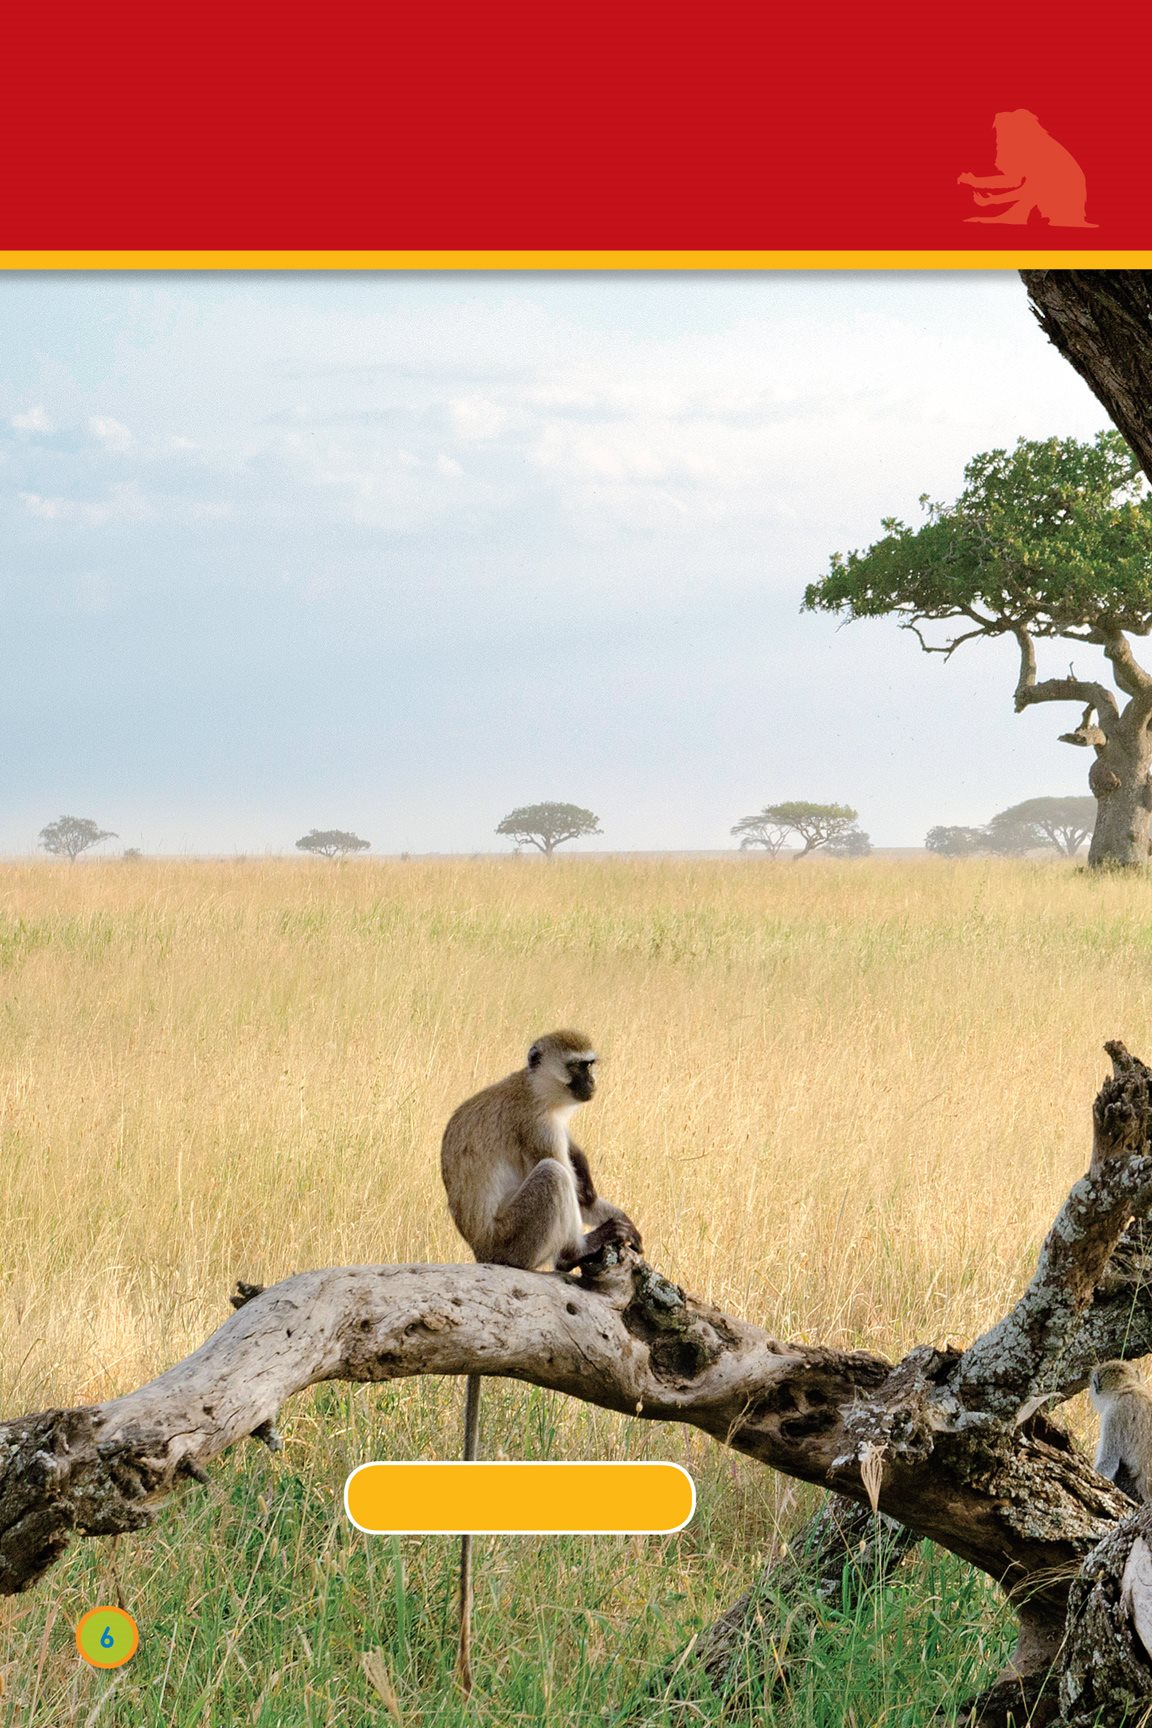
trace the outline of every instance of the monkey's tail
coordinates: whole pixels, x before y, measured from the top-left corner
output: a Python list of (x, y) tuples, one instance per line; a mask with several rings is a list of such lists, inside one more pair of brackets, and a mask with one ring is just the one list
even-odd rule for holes
[[(473, 1539), (470, 1533), (461, 1536), (460, 1553), (458, 1678), (463, 1692), (468, 1695), (472, 1689), (471, 1640), (473, 1605), (472, 1547)], [(466, 1462), (478, 1457), (479, 1421), (481, 1376), (474, 1374), (467, 1376), (465, 1410), (463, 1456)]]

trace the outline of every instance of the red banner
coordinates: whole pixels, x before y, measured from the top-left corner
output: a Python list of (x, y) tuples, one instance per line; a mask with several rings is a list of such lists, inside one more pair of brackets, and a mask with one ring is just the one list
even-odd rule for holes
[(349, 5), (311, 12), (301, 24), (287, 10), (208, 3), (190, 9), (27, 8), (8, 19), (5, 174), (0, 239), (3, 248), (812, 249), (1123, 249), (1152, 247), (1147, 134), (1148, 7), (1074, 15), (1054, 8), (982, 8), (708, 6), (684, 17), (654, 4), (444, 8)]

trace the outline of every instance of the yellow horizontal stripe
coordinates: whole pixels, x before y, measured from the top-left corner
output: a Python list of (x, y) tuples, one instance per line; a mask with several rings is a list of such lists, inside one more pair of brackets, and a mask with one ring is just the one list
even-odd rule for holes
[(16, 250), (0, 251), (0, 270), (235, 270), (374, 270), (378, 271), (485, 270), (531, 271), (700, 270), (748, 270), (1015, 269), (1023, 267), (1152, 269), (1152, 251), (946, 250), (228, 250)]
[(668, 1533), (686, 1526), (696, 1506), (693, 1480), (681, 1466), (660, 1462), (475, 1462), (379, 1462), (362, 1465), (349, 1476), (345, 1489), (346, 1514), (357, 1527), (371, 1533), (526, 1533), (547, 1534)]

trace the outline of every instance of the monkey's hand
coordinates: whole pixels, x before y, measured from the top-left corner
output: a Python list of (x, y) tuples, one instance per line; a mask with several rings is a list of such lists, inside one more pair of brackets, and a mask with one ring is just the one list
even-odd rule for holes
[(597, 1196), (591, 1205), (582, 1207), (582, 1214), (584, 1222), (591, 1227), (593, 1235), (601, 1225), (617, 1222), (630, 1233), (629, 1244), (638, 1250), (642, 1249), (641, 1235), (637, 1227), (624, 1211), (601, 1196)]
[(642, 1238), (638, 1228), (625, 1212), (617, 1208), (614, 1212), (614, 1217), (608, 1222), (616, 1222), (628, 1233), (623, 1245), (629, 1246), (640, 1252), (643, 1247)]
[(641, 1245), (638, 1231), (625, 1214), (614, 1209), (614, 1214), (598, 1225), (584, 1238), (579, 1252), (575, 1254), (565, 1254), (557, 1258), (556, 1265), (559, 1271), (569, 1271), (593, 1261), (608, 1247), (629, 1247), (639, 1250)]

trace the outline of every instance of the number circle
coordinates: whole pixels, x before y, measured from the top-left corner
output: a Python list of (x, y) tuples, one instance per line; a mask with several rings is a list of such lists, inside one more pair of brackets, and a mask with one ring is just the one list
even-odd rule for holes
[(105, 1669), (117, 1668), (129, 1661), (136, 1651), (139, 1641), (138, 1626), (132, 1615), (117, 1607), (99, 1606), (87, 1611), (76, 1626), (76, 1642), (80, 1656), (92, 1666)]

